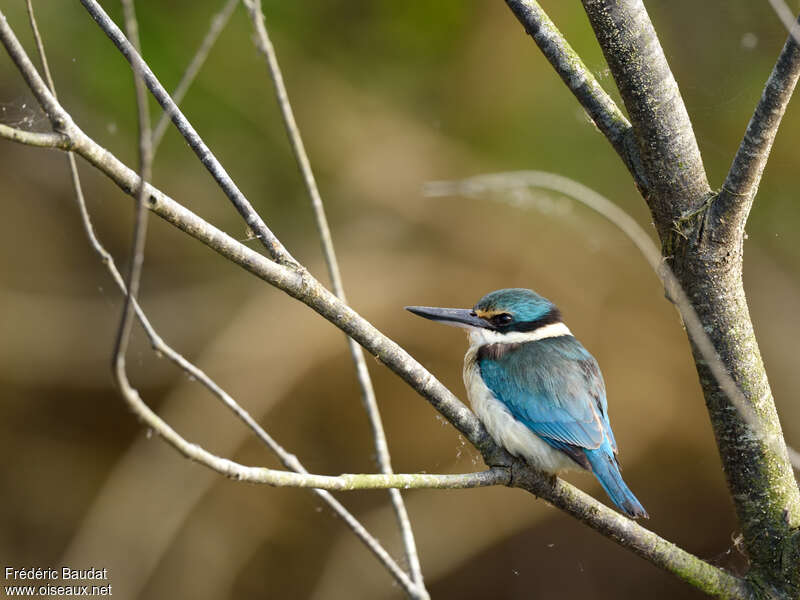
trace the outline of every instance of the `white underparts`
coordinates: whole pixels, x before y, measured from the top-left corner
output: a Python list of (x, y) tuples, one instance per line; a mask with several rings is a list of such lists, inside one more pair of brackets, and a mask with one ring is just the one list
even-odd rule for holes
[(512, 454), (523, 458), (531, 464), (547, 472), (554, 473), (569, 469), (579, 468), (577, 464), (564, 453), (551, 447), (521, 422), (517, 420), (503, 403), (498, 400), (484, 382), (480, 374), (480, 369), (476, 360), (478, 349), (485, 344), (530, 342), (550, 337), (557, 337), (571, 334), (570, 330), (562, 323), (554, 323), (529, 332), (513, 332), (504, 334), (485, 329), (473, 328), (469, 330), (470, 347), (465, 357), (463, 376), (466, 389), (472, 408), (497, 444), (504, 447)]

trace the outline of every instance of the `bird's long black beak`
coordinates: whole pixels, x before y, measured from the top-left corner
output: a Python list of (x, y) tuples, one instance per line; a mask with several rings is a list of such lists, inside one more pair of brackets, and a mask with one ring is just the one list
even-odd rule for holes
[(468, 309), (445, 308), (414, 306), (408, 306), (404, 308), (412, 313), (427, 319), (432, 320), (447, 325), (467, 328), (472, 327), (492, 329), (492, 326), (485, 320), (475, 315), (472, 310)]

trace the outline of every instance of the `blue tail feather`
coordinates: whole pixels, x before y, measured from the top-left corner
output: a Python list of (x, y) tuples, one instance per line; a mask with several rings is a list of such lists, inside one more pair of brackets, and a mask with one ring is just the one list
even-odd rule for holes
[(615, 457), (607, 439), (599, 448), (592, 450), (584, 450), (593, 472), (612, 501), (631, 518), (649, 518), (647, 512), (625, 483), (622, 477)]

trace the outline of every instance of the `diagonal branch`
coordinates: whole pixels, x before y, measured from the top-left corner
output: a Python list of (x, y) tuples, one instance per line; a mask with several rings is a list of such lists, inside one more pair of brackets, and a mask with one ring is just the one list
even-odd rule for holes
[(786, 0), (768, 0), (774, 11), (789, 33), (791, 37), (793, 37), (796, 42), (800, 44), (800, 28), (797, 27), (794, 14), (785, 1)]
[(181, 134), (243, 218), (249, 227), (267, 249), (275, 260), (282, 264), (297, 265), (296, 261), (271, 231), (230, 177), (227, 172), (180, 110), (139, 54), (135, 50), (122, 32), (95, 0), (80, 0), (87, 11), (130, 63), (133, 69), (140, 72), (148, 88), (161, 106), (169, 115)]
[[(343, 303), (347, 301), (330, 230), (322, 200), (291, 105), (276, 54), (266, 28), (260, 0), (246, 0), (256, 34), (256, 45), (266, 59), (284, 124), (313, 209), (325, 259), (334, 293)], [(356, 374), (362, 393), (362, 401), (371, 425), (378, 466), (383, 474), (393, 473), (389, 450), (379, 409), (362, 349), (352, 337), (346, 337), (350, 353), (356, 369)], [(413, 532), (406, 508), (399, 490), (391, 489), (389, 494), (400, 530), (411, 575), (416, 584), (424, 590), (423, 577)]]
[(508, 6), (551, 64), (603, 135), (607, 138), (630, 172), (642, 193), (647, 190), (647, 182), (641, 166), (631, 124), (613, 100), (605, 91), (547, 14), (535, 0), (505, 0)]
[(532, 471), (526, 470), (518, 477), (514, 474), (514, 484), (554, 504), (575, 518), (645, 559), (713, 597), (724, 599), (754, 599), (755, 595), (749, 583), (689, 553), (618, 513), (607, 508), (582, 491), (557, 478), (548, 479), (532, 475)]
[(792, 30), (767, 81), (721, 190), (711, 209), (716, 237), (728, 238), (734, 231), (743, 230), (757, 192), (759, 184), (784, 113), (800, 76), (800, 48), (795, 36), (800, 29), (800, 20), (794, 22)]

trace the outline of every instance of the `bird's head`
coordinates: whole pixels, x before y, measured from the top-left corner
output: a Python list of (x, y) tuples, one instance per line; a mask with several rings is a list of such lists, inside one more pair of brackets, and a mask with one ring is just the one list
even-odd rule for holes
[(412, 313), (440, 323), (474, 330), (479, 329), (491, 331), (501, 334), (534, 331), (550, 324), (561, 322), (561, 316), (558, 309), (553, 303), (529, 289), (518, 288), (496, 290), (486, 295), (477, 302), (472, 309), (443, 308), (414, 306), (405, 307)]

